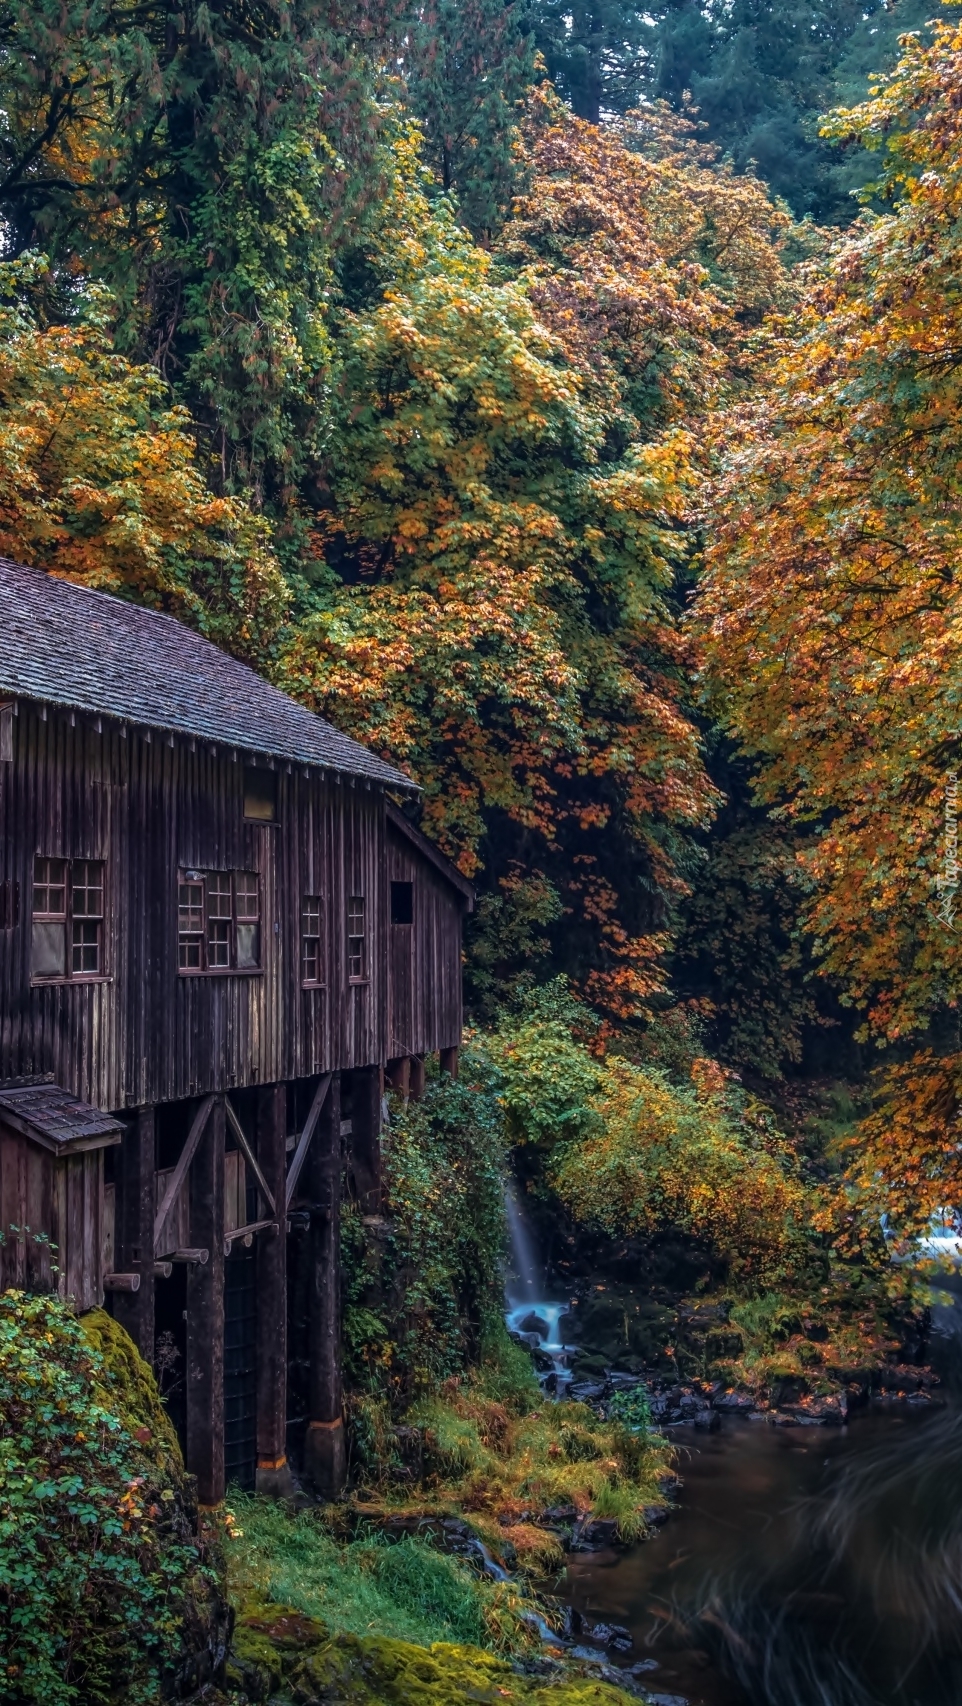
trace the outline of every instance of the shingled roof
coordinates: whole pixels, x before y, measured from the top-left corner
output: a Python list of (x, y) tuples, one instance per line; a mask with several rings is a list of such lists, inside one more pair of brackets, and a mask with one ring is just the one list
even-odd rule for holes
[(0, 697), (31, 699), (236, 748), (243, 751), (355, 775), (408, 791), (415, 785), (409, 779), (174, 618), (58, 578), (40, 570), (0, 559)]

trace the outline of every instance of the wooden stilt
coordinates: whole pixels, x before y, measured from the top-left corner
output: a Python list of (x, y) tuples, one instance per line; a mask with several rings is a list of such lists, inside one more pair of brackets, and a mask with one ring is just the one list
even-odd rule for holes
[(419, 1056), (414, 1056), (410, 1058), (409, 1069), (409, 1095), (411, 1100), (418, 1100), (423, 1096), (425, 1085), (425, 1063), (423, 1058)]
[(374, 1066), (353, 1073), (353, 1093), (351, 1155), (351, 1167), (357, 1199), (362, 1215), (375, 1216), (381, 1211), (381, 1101), (382, 1097), (381, 1068)]
[(207, 1121), (188, 1174), (191, 1244), (209, 1250), (208, 1262), (190, 1262), (187, 1272), (186, 1305), (186, 1460), (188, 1470), (197, 1477), (199, 1503), (210, 1507), (222, 1501), (225, 1489), (224, 1448), (224, 1163), (226, 1120), (223, 1097), (218, 1097)]
[(114, 1316), (131, 1336), (145, 1360), (152, 1364), (154, 1353), (154, 1253), (153, 1244), (155, 1153), (155, 1112), (153, 1107), (144, 1107), (137, 1112), (131, 1129), (127, 1130), (116, 1156), (115, 1234), (114, 1267), (117, 1273), (139, 1274), (140, 1284), (137, 1291), (116, 1292), (113, 1301)]
[(256, 1490), (277, 1497), (290, 1497), (294, 1489), (286, 1454), (287, 1380), (287, 1250), (286, 1217), (284, 1213), (286, 1162), (286, 1085), (280, 1084), (260, 1089), (257, 1100), (256, 1127), (257, 1158), (268, 1187), (280, 1208), (276, 1235), (265, 1229), (258, 1234), (256, 1247), (257, 1349)]
[(410, 1094), (411, 1072), (411, 1058), (406, 1056), (389, 1062), (386, 1072), (386, 1077), (389, 1088), (401, 1094), (406, 1102)]
[(439, 1060), (440, 1070), (456, 1080), (458, 1076), (459, 1056), (460, 1049), (456, 1046), (440, 1049)]
[(340, 1262), (339, 1258), (342, 1173), (342, 1142), (340, 1134), (340, 1083), (335, 1074), (320, 1118), (309, 1159), (310, 1175), (312, 1262), (310, 1293), (310, 1371), (309, 1418), (305, 1446), (305, 1472), (320, 1497), (330, 1499), (342, 1492), (346, 1476), (346, 1456), (342, 1414)]

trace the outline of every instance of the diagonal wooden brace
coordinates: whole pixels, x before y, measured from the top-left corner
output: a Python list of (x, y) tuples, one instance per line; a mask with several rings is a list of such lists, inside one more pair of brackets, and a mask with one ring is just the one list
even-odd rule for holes
[(155, 1216), (153, 1238), (155, 1256), (163, 1254), (161, 1239), (168, 1214), (184, 1182), (216, 1099), (212, 1094), (205, 1098), (196, 1114), (180, 1156), (170, 1176), (164, 1196)]
[(259, 1187), (272, 1213), (276, 1214), (276, 1203), (249, 1141), (228, 1098), (225, 1103), (227, 1120), (242, 1151), (257, 1181)]
[(315, 1128), (330, 1086), (333, 1074), (329, 1073), (321, 1078), (303, 1129), (287, 1173), (285, 1207), (289, 1210), (292, 1203), (297, 1182), (305, 1160)]

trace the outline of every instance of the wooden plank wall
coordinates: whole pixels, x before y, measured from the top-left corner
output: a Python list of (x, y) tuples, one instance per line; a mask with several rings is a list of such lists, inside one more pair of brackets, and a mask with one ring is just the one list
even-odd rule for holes
[[(382, 1062), (386, 1057), (384, 807), (378, 789), (279, 769), (277, 823), (264, 825), (243, 819), (243, 764), (224, 754), (105, 727), (102, 734), (51, 709), (47, 720), (23, 702), (14, 724), (14, 761), (0, 763), (0, 880), (20, 884), (20, 922), (0, 932), (0, 1078), (44, 1072), (98, 1107), (119, 1109), (187, 1098), (205, 1091), (283, 1081)], [(35, 855), (105, 860), (107, 871), (104, 980), (30, 986), (29, 958), (32, 866)], [(177, 968), (176, 875), (183, 868), (257, 870), (262, 880), (262, 972), (182, 978)], [(307, 893), (323, 896), (325, 988), (301, 987), (300, 902)], [(367, 900), (369, 958), (365, 982), (348, 984), (346, 902), (353, 893)]]
[(387, 880), (413, 883), (413, 921), (411, 925), (390, 924), (390, 888), (386, 897), (389, 968), (388, 1059), (422, 1054), (460, 1045), (462, 1021), (461, 1001), (462, 981), (462, 903), (459, 895), (401, 832), (387, 824)]

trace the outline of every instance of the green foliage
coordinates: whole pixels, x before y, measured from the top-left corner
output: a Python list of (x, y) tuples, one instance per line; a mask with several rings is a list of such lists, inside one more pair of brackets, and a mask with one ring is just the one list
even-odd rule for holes
[(270, 496), (284, 508), (308, 451), (316, 445), (328, 379), (325, 322), (333, 239), (356, 219), (366, 198), (377, 193), (381, 111), (374, 97), (370, 48), (390, 31), (390, 9), (372, 3), (320, 11), (306, 0), (287, 6), (266, 0), (252, 12), (241, 0), (189, 0), (175, 14), (153, 0), (134, 8), (116, 8), (102, 1), (6, 0), (1, 9), (4, 171), (0, 204), (16, 253), (39, 243), (52, 257), (65, 299), (78, 265), (108, 284), (114, 298), (120, 347), (156, 362), (203, 428), (225, 485), (241, 485), (258, 504)]
[(629, 1389), (616, 1392), (608, 1404), (608, 1416), (618, 1423), (629, 1432), (635, 1434), (644, 1434), (651, 1426), (651, 1411), (648, 1393), (644, 1386), (640, 1385)]
[(580, 118), (597, 125), (602, 112), (622, 112), (640, 104), (644, 88), (646, 39), (651, 36), (648, 7), (633, 0), (577, 0), (534, 0), (530, 8), (536, 40), (552, 80)]
[(704, 863), (690, 872), (690, 894), (680, 903), (673, 969), (678, 984), (710, 1017), (712, 1039), (722, 1058), (737, 1068), (773, 1080), (801, 1060), (806, 1034), (823, 1019), (811, 987), (812, 957), (802, 938), (801, 919), (805, 882), (798, 858), (801, 836), (795, 827), (776, 822), (757, 810), (732, 802), (721, 814), (712, 834), (706, 838)]
[(512, 1143), (537, 1143), (551, 1147), (567, 1139), (586, 1136), (597, 1124), (592, 1104), (602, 1082), (602, 1063), (590, 1053), (583, 1036), (597, 1025), (594, 1015), (573, 997), (564, 978), (559, 978), (524, 995), (516, 1012), (503, 1017), (496, 1031), (485, 1039), (484, 1046), (497, 1071), (508, 1136)]
[(818, 134), (819, 117), (835, 105), (865, 99), (869, 76), (890, 68), (899, 57), (898, 38), (907, 31), (923, 30), (927, 20), (946, 11), (939, 0), (867, 0), (789, 0), (775, 8), (758, 0), (740, 0), (724, 7), (684, 0), (659, 0), (650, 9), (643, 74), (646, 95), (669, 99), (678, 108), (691, 98), (709, 139), (731, 156), (740, 171), (750, 162), (800, 218), (808, 214), (825, 223), (848, 223), (857, 210), (851, 194), (870, 176), (870, 157), (863, 149), (845, 154)]
[[(458, 1081), (439, 1073), (430, 1078), (423, 1098), (406, 1106), (392, 1097), (390, 1126), (384, 1135), (384, 1165), (389, 1227), (376, 1282), (381, 1302), (366, 1304), (373, 1277), (365, 1265), (365, 1244), (355, 1221), (346, 1216), (344, 1249), (347, 1298), (345, 1334), (352, 1358), (350, 1369), (358, 1383), (378, 1394), (388, 1387), (395, 1412), (414, 1392), (431, 1387), (479, 1359), (482, 1345), (496, 1329), (503, 1306), (501, 1267), (506, 1237), (502, 1177), (504, 1154), (501, 1116), (490, 1062), (470, 1046), (462, 1052)], [(376, 1426), (373, 1417), (365, 1418), (361, 1428)]]
[(533, 39), (520, 28), (519, 7), (500, 0), (432, 0), (417, 9), (408, 26), (402, 61), (406, 102), (423, 127), (426, 159), (444, 192), (455, 192), (461, 219), (476, 238), (489, 239), (504, 221), (521, 178), (516, 107), (535, 76)]
[(120, 1329), (99, 1312), (88, 1318), (87, 1330), (57, 1299), (9, 1291), (0, 1298), (0, 1646), (4, 1673), (3, 1699), (31, 1706), (41, 1699), (53, 1706), (147, 1705), (158, 1700), (185, 1637), (212, 1591), (213, 1575), (198, 1544), (180, 1456), (149, 1373)]
[(426, 1646), (436, 1641), (464, 1641), (487, 1647), (491, 1639), (484, 1609), (497, 1606), (498, 1596), (463, 1563), (439, 1553), (426, 1541), (409, 1534), (393, 1542), (375, 1534), (339, 1543), (316, 1510), (295, 1512), (276, 1502), (234, 1491), (231, 1496), (234, 1535), (225, 1542), (231, 1598), (242, 1605), (256, 1594), (281, 1602), (322, 1621), (335, 1634), (367, 1635), (372, 1629), (381, 1635)]

